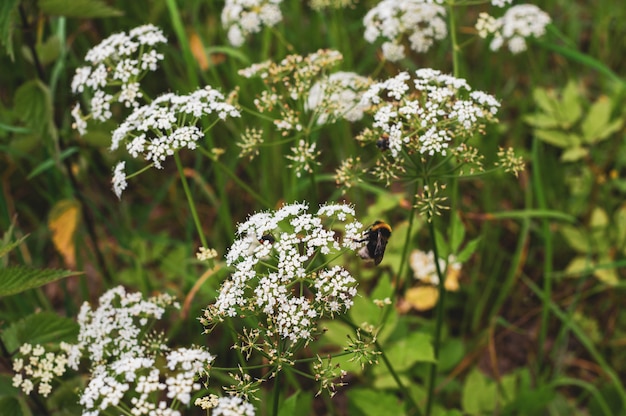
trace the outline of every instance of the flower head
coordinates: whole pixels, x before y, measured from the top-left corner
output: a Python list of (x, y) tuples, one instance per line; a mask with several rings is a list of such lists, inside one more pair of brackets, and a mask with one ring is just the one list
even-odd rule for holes
[[(341, 204), (324, 205), (314, 214), (308, 212), (308, 205), (301, 203), (285, 205), (275, 212), (263, 212), (252, 215), (248, 220), (238, 226), (238, 238), (227, 253), (226, 263), (235, 269), (230, 278), (223, 283), (215, 303), (210, 305), (201, 321), (209, 327), (227, 317), (255, 317), (270, 339), (287, 339), (293, 342), (308, 341), (313, 337), (317, 322), (320, 318), (344, 312), (352, 306), (352, 299), (356, 294), (356, 280), (341, 266), (325, 267), (325, 263), (319, 261), (326, 256), (335, 256), (343, 250), (355, 250), (359, 248), (362, 225), (352, 219), (354, 212), (350, 206)], [(325, 222), (336, 226), (343, 224), (343, 238), (339, 240), (335, 231), (326, 227)], [(316, 293), (314, 297), (306, 296), (309, 292)]]
[(237, 47), (243, 44), (246, 36), (253, 33), (257, 33), (261, 31), (262, 26), (272, 27), (282, 20), (282, 15), (279, 5), (284, 0), (227, 0), (221, 15), (222, 24), (228, 31), (228, 40), (232, 45)]
[(76, 94), (89, 91), (92, 96), (87, 114), (82, 115), (79, 108), (75, 107), (72, 113), (75, 120), (74, 125), (81, 135), (86, 133), (86, 120), (89, 116), (98, 121), (107, 121), (112, 115), (110, 108), (111, 104), (115, 102), (121, 103), (126, 107), (137, 107), (142, 96), (138, 82), (148, 71), (155, 71), (158, 67), (157, 63), (165, 57), (156, 51), (156, 46), (168, 42), (161, 30), (149, 24), (132, 29), (129, 33), (124, 32), (113, 34), (88, 51), (84, 59), (90, 64), (77, 69), (71, 83), (72, 92)]
[(421, 53), (428, 51), (435, 41), (444, 39), (447, 35), (446, 16), (446, 11), (444, 7), (433, 3), (442, 3), (442, 1), (414, 0), (383, 0), (367, 13), (364, 18), (365, 32), (364, 36), (367, 42), (373, 43), (379, 38), (385, 39), (383, 46), (383, 56), (390, 61), (396, 61), (405, 57), (404, 47), (402, 43), (404, 37), (408, 38), (410, 48), (416, 52)]
[(540, 38), (545, 34), (547, 25), (551, 23), (551, 19), (549, 15), (534, 5), (530, 4), (523, 4), (510, 7), (503, 16), (497, 19), (485, 13), (481, 13), (475, 27), (481, 37), (486, 38), (491, 35), (493, 38), (490, 44), (490, 49), (494, 51), (498, 50), (506, 44), (511, 52), (516, 54), (527, 50), (526, 39), (531, 38)]
[(317, 118), (317, 124), (323, 124), (329, 122), (333, 122), (338, 119), (343, 118), (351, 122), (353, 122), (361, 119), (366, 108), (361, 102), (361, 96), (372, 82), (368, 79), (351, 72), (337, 72), (315, 83), (310, 89), (306, 104), (306, 108), (310, 111), (315, 111), (319, 114)]

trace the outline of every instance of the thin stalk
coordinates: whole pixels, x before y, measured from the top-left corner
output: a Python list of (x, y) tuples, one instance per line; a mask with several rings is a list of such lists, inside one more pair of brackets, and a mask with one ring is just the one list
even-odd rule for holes
[(280, 394), (280, 372), (278, 371), (277, 370), (274, 382), (273, 394), (272, 403), (273, 401), (272, 410), (272, 415), (275, 415), (274, 416), (278, 415), (278, 409)]
[(438, 361), (441, 338), (441, 334), (443, 323), (443, 317), (446, 293), (444, 276), (439, 264), (439, 259), (437, 243), (435, 236), (435, 230), (433, 217), (429, 216), (428, 220), (430, 239), (431, 237), (435, 265), (439, 281), (438, 288), (439, 296), (436, 307), (436, 321), (433, 348), (435, 360), (431, 365), (428, 383), (428, 391), (425, 415), (428, 416), (431, 414), (438, 365)]
[(197, 211), (195, 205), (192, 195), (190, 191), (188, 183), (184, 173), (184, 169), (178, 153), (174, 153), (174, 157), (179, 174), (187, 199), (190, 209), (201, 243), (203, 247), (208, 247), (208, 246)]
[[(549, 302), (552, 292), (552, 269), (553, 253), (552, 234), (550, 230), (550, 222), (546, 219), (542, 219), (541, 224), (542, 226), (541, 231), (544, 242), (543, 284), (543, 298), (540, 330), (538, 340), (538, 359), (537, 361), (538, 369), (542, 367), (544, 356), (544, 348), (548, 327), (548, 322), (550, 315), (550, 306)], [(541, 162), (539, 156), (539, 149), (540, 145), (539, 140), (535, 138), (532, 144), (532, 151), (533, 165), (532, 176), (533, 188), (536, 192), (537, 202), (539, 209), (547, 209), (547, 203), (544, 191), (541, 171), (540, 170)]]
[(447, 10), (449, 19), (449, 30), (451, 42), (452, 52), (453, 76), (458, 78), (460, 70), (459, 69), (459, 56), (460, 48), (459, 48), (456, 30), (456, 21), (454, 11), (453, 3), (449, 3)]

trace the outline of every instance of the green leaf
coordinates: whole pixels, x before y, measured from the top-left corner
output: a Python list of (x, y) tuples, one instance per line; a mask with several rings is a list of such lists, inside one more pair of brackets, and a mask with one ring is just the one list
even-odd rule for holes
[(473, 369), (466, 378), (463, 386), (461, 402), (463, 410), (466, 414), (473, 415), (480, 415), (493, 412), (495, 405), (495, 400), (497, 392), (497, 385), (488, 379), (477, 369)]
[(415, 363), (422, 362), (434, 362), (436, 361), (430, 335), (422, 332), (412, 332), (407, 336), (391, 345), (387, 345), (385, 349), (388, 358), (396, 371), (405, 371), (412, 367)]
[(19, 400), (17, 397), (0, 397), (0, 409), (2, 409), (2, 414), (5, 415), (19, 416), (31, 414), (29, 413), (24, 413)]
[(593, 103), (581, 125), (583, 140), (587, 143), (596, 143), (608, 137), (615, 132), (620, 129), (623, 123), (622, 119), (617, 119), (611, 123), (610, 118), (613, 105), (612, 101), (608, 97), (603, 96)]
[(538, 106), (545, 114), (550, 116), (555, 120), (558, 114), (558, 109), (559, 103), (555, 96), (553, 92), (549, 93), (546, 89), (541, 88), (537, 88), (533, 90), (533, 98), (535, 102)]
[(557, 147), (564, 148), (572, 147), (577, 146), (581, 143), (581, 139), (577, 135), (560, 131), (554, 130), (535, 130), (536, 137), (545, 142)]
[(397, 398), (394, 394), (372, 389), (366, 389), (354, 388), (347, 391), (348, 403), (349, 408), (347, 413), (354, 416), (375, 416), (386, 415), (403, 416), (405, 412)]
[(552, 129), (560, 127), (559, 121), (552, 116), (547, 114), (541, 113), (534, 114), (530, 114), (523, 117), (524, 122), (536, 128), (545, 129)]
[(39, 0), (38, 5), (42, 12), (49, 15), (72, 17), (79, 18), (96, 18), (120, 16), (124, 13), (106, 4), (106, 2), (99, 0)]
[(4, 257), (4, 256), (16, 247), (20, 245), (28, 236), (29, 235), (26, 235), (13, 242), (5, 244), (3, 243), (0, 247), (0, 258)]
[(278, 416), (282, 416), (301, 415), (308, 414), (311, 407), (312, 399), (311, 393), (304, 393), (299, 390), (293, 394), (281, 403), (278, 412)]
[(38, 165), (28, 174), (27, 179), (29, 180), (48, 170), (49, 169), (54, 167), (58, 162), (63, 160), (73, 154), (78, 152), (78, 147), (70, 147), (61, 152), (58, 156), (58, 161), (55, 159), (49, 159), (42, 162)]
[[(44, 43), (40, 43), (36, 45), (36, 49), (40, 64), (46, 65), (51, 63), (55, 61), (60, 55), (62, 46), (61, 41), (59, 37), (55, 35), (48, 37)], [(35, 63), (30, 49), (24, 46), (22, 49), (24, 57), (31, 63)]]
[(1, 337), (6, 349), (11, 353), (15, 352), (22, 344), (27, 343), (34, 345), (38, 344), (57, 343), (63, 341), (76, 344), (79, 328), (78, 324), (72, 319), (60, 316), (51, 312), (42, 312), (30, 315), (19, 321), (12, 324), (2, 332)]
[(562, 127), (569, 128), (578, 121), (582, 113), (582, 107), (580, 101), (580, 94), (576, 81), (570, 80), (562, 92), (562, 99), (561, 103), (563, 112), (562, 116), (565, 123)]
[(52, 121), (52, 101), (48, 87), (39, 80), (32, 80), (26, 82), (19, 87), (15, 95), (15, 112), (20, 115), (21, 120), (35, 131), (39, 133), (46, 131)]
[(34, 288), (41, 286), (56, 280), (80, 274), (80, 272), (65, 270), (43, 269), (38, 269), (25, 266), (18, 266), (2, 269), (0, 269), (0, 297), (12, 295)]
[(477, 250), (478, 245), (481, 241), (480, 237), (475, 238), (477, 239), (470, 240), (462, 250), (457, 254), (456, 259), (459, 263), (465, 263), (473, 254)]
[(589, 150), (587, 148), (576, 146), (577, 147), (572, 147), (565, 150), (561, 155), (560, 160), (564, 162), (574, 162), (579, 160), (585, 157), (589, 154)]
[(0, 43), (5, 46), (6, 51), (12, 61), (14, 58), (12, 36), (12, 29), (15, 27), (20, 27), (18, 23), (13, 20), (17, 20), (17, 14), (15, 10), (20, 0), (4, 0), (0, 2)]
[(588, 237), (580, 228), (564, 224), (563, 223), (559, 229), (562, 235), (565, 239), (569, 247), (582, 254), (587, 254), (591, 252), (592, 246), (589, 241)]
[(451, 214), (450, 231), (450, 249), (451, 253), (456, 254), (458, 251), (465, 237), (465, 226), (461, 220), (459, 212)]

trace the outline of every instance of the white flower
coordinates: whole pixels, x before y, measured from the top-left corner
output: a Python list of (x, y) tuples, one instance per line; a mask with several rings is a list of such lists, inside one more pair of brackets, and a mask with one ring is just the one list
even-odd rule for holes
[(78, 131), (81, 136), (87, 133), (87, 123), (83, 118), (81, 113), (80, 104), (77, 103), (72, 110), (71, 114), (74, 120), (72, 127)]
[[(414, 274), (414, 278), (423, 282), (434, 285), (439, 285), (439, 279), (434, 259), (434, 254), (432, 250), (427, 253), (415, 249), (410, 256), (409, 262)], [(450, 255), (447, 262), (448, 274), (452, 270), (460, 271), (461, 267), (461, 263), (456, 262), (455, 256)], [(446, 270), (446, 261), (440, 257), (438, 260), (440, 272), (445, 274)]]
[(230, 396), (226, 397), (220, 397), (217, 402), (211, 413), (212, 416), (254, 416), (255, 412), (254, 407), (240, 397), (236, 396)]
[(343, 118), (351, 122), (359, 120), (363, 117), (363, 112), (368, 107), (361, 102), (361, 96), (371, 82), (368, 79), (351, 72), (336, 72), (314, 84), (310, 90), (306, 104), (306, 109), (310, 111), (315, 111), (319, 114), (317, 120), (317, 124), (322, 124), (335, 121), (336, 119)]
[(527, 49), (526, 39), (531, 38), (540, 38), (545, 34), (547, 25), (551, 23), (551, 17), (533, 4), (522, 4), (510, 7), (502, 17), (496, 19), (485, 13), (481, 13), (476, 24), (476, 28), (480, 37), (484, 38), (493, 35), (490, 45), (491, 50), (496, 51), (506, 44), (511, 52), (515, 54), (519, 53)]
[[(247, 221), (239, 225), (237, 231), (240, 237), (233, 243), (226, 256), (226, 263), (236, 271), (223, 283), (215, 303), (208, 308), (205, 314), (205, 326), (226, 316), (255, 316), (261, 321), (268, 321), (262, 325), (273, 336), (290, 340), (295, 343), (301, 340), (308, 341), (313, 337), (317, 322), (320, 317), (344, 312), (352, 306), (352, 299), (356, 294), (356, 280), (345, 270), (337, 266), (327, 270), (323, 265), (312, 269), (312, 260), (323, 256), (335, 256), (341, 249), (356, 250), (364, 244), (354, 241), (362, 235), (362, 224), (350, 219), (354, 216), (354, 208), (343, 204), (322, 205), (316, 214), (309, 213), (307, 204), (289, 204), (274, 212), (263, 212), (252, 215)], [(344, 235), (340, 242), (334, 231), (325, 227), (323, 222), (329, 222), (336, 226), (344, 223)], [(313, 299), (307, 298), (306, 291), (298, 292), (292, 290), (294, 285), (304, 285), (318, 295)]]
[(447, 35), (446, 16), (446, 11), (444, 7), (433, 3), (442, 3), (442, 1), (410, 0), (383, 0), (367, 13), (364, 18), (365, 32), (364, 36), (367, 42), (373, 43), (379, 37), (384, 39), (383, 50), (383, 55), (387, 60), (396, 61), (404, 57), (404, 49), (401, 43), (404, 36), (408, 38), (411, 49), (419, 53), (427, 52), (435, 41), (444, 39)]
[(500, 104), (494, 97), (481, 91), (472, 91), (466, 80), (443, 74), (437, 70), (426, 68), (416, 71), (413, 79), (414, 91), (408, 82), (410, 74), (403, 72), (394, 77), (372, 85), (363, 96), (363, 102), (376, 106), (373, 127), (379, 137), (386, 137), (388, 150), (393, 157), (397, 157), (404, 147), (432, 156), (439, 154), (445, 156), (454, 138), (470, 137), (481, 128), (484, 123), (493, 121)]
[(260, 32), (262, 26), (273, 27), (282, 20), (282, 14), (279, 6), (282, 0), (227, 0), (221, 15), (222, 24), (227, 29), (229, 42), (234, 46), (238, 47), (242, 45), (246, 37), (250, 34)]
[(115, 166), (112, 179), (112, 183), (114, 192), (118, 198), (122, 198), (121, 197), (122, 192), (126, 189), (127, 185), (125, 170), (125, 161), (121, 161)]

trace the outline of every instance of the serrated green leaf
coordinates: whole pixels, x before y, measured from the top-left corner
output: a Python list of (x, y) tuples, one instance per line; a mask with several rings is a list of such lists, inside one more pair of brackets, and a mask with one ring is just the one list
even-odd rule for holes
[(0, 269), (0, 297), (12, 295), (34, 288), (41, 286), (56, 280), (80, 274), (80, 272), (66, 270), (38, 269), (25, 266), (18, 266), (2, 269)]
[(15, 112), (20, 115), (21, 120), (35, 131), (39, 133), (46, 131), (52, 120), (52, 101), (48, 87), (39, 80), (32, 80), (26, 82), (19, 87), (15, 95)]
[(29, 235), (26, 235), (13, 242), (7, 244), (3, 244), (0, 248), (0, 258), (4, 257), (5, 255), (16, 247), (20, 245)]
[(78, 324), (72, 319), (60, 316), (51, 312), (42, 312), (30, 315), (19, 321), (12, 324), (2, 332), (1, 337), (6, 349), (11, 353), (17, 350), (22, 344), (27, 343), (34, 345), (38, 344), (43, 345), (49, 343), (58, 343), (63, 341), (76, 344), (79, 328)]
[(46, 14), (50, 15), (80, 18), (97, 18), (121, 16), (123, 13), (100, 0), (38, 0), (38, 7)]
[(540, 113), (526, 115), (522, 118), (526, 123), (536, 128), (545, 129), (552, 129), (560, 127), (559, 121), (550, 114)]
[(579, 146), (568, 148), (561, 154), (560, 160), (564, 162), (572, 162), (577, 161), (583, 158), (588, 155), (589, 149)]
[(609, 97), (603, 96), (593, 103), (590, 108), (581, 124), (582, 136), (583, 140), (587, 143), (594, 143), (601, 140), (601, 133), (603, 133), (609, 123), (613, 104)]
[(577, 135), (560, 131), (554, 130), (535, 130), (536, 137), (545, 142), (557, 147), (563, 148), (567, 148), (576, 146), (580, 145), (581, 140)]
[(14, 27), (19, 27), (18, 23), (13, 21), (18, 19), (15, 10), (20, 0), (4, 0), (0, 2), (0, 42), (5, 48), (7, 53), (13, 61), (14, 57), (13, 52), (12, 31)]
[(562, 93), (562, 102), (563, 115), (562, 113), (563, 120), (567, 123), (562, 127), (568, 128), (575, 124), (582, 114), (582, 106), (580, 102), (581, 95), (575, 81), (570, 80), (567, 84)]
[(580, 253), (584, 254), (588, 254), (591, 252), (592, 246), (589, 241), (588, 236), (579, 228), (565, 224), (562, 224), (559, 228), (560, 232), (565, 239), (569, 247)]

